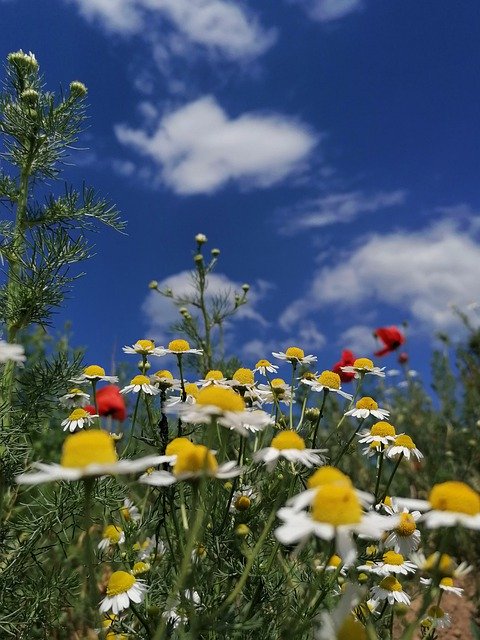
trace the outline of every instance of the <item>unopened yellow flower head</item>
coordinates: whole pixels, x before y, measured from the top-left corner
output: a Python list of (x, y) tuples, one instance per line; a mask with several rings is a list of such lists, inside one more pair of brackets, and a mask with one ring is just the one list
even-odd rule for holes
[(401, 513), (399, 523), (395, 529), (396, 534), (401, 537), (408, 537), (412, 535), (417, 528), (414, 517), (409, 513)]
[(168, 345), (168, 349), (175, 352), (184, 352), (189, 350), (190, 349), (190, 345), (189, 344), (186, 340), (182, 339), (175, 339), (177, 340), (170, 341)]
[(373, 436), (383, 437), (388, 436), (395, 436), (396, 432), (395, 427), (389, 423), (384, 421), (379, 421), (372, 426), (370, 430), (370, 435)]
[(327, 484), (319, 487), (312, 503), (312, 518), (317, 521), (330, 524), (335, 527), (343, 525), (347, 525), (356, 524), (360, 522), (362, 514), (362, 509), (355, 491), (353, 487), (345, 484)]
[(352, 613), (349, 613), (346, 617), (342, 623), (336, 634), (336, 640), (367, 640), (367, 636), (365, 627), (358, 621)]
[(168, 370), (159, 370), (153, 375), (157, 378), (167, 380), (173, 380), (173, 374)]
[(184, 437), (179, 437), (172, 440), (167, 446), (165, 452), (166, 456), (176, 455), (190, 448), (194, 447), (194, 445), (188, 438)]
[(108, 581), (107, 586), (106, 592), (109, 597), (118, 595), (126, 592), (134, 585), (136, 581), (135, 577), (131, 574), (125, 571), (115, 571), (110, 577)]
[(241, 412), (245, 410), (246, 406), (243, 398), (230, 388), (226, 388), (212, 385), (203, 388), (198, 392), (196, 400), (198, 405), (210, 406), (214, 406), (224, 411)]
[(241, 385), (252, 385), (254, 382), (254, 375), (252, 370), (247, 368), (240, 368), (235, 371), (232, 377), (232, 381), (233, 380)]
[(449, 576), (453, 575), (455, 568), (455, 564), (452, 557), (447, 554), (442, 554), (439, 563), (439, 556), (438, 552), (432, 554), (427, 558), (423, 567), (422, 568), (426, 571), (433, 571), (437, 569), (441, 574), (445, 576)]
[(383, 562), (386, 564), (399, 566), (403, 564), (404, 562), (404, 556), (394, 551), (390, 550), (383, 554)]
[(206, 380), (222, 380), (224, 377), (223, 372), (219, 370), (212, 370), (208, 371), (205, 377)]
[(327, 388), (334, 389), (338, 390), (341, 385), (341, 381), (340, 376), (336, 373), (329, 370), (325, 370), (318, 376), (317, 381), (319, 384)]
[(410, 450), (412, 450), (416, 448), (416, 446), (414, 442), (410, 436), (403, 434), (396, 436), (394, 442), (394, 446), (399, 446), (404, 447)]
[(356, 408), (359, 409), (375, 410), (378, 409), (378, 405), (374, 399), (368, 396), (359, 399), (356, 403)]
[(351, 479), (337, 468), (328, 465), (324, 465), (317, 470), (307, 479), (307, 487), (311, 489), (325, 485), (336, 484), (344, 485), (348, 487), (352, 486)]
[(354, 368), (372, 370), (374, 369), (374, 364), (372, 360), (367, 358), (359, 358), (354, 361), (353, 366)]
[(187, 473), (187, 474), (205, 472), (216, 472), (218, 465), (215, 456), (205, 445), (192, 445), (192, 447), (187, 447), (180, 450), (177, 454), (177, 459), (173, 468), (173, 473), (177, 476)]
[(20, 49), (19, 51), (10, 53), (8, 54), (7, 59), (9, 63), (15, 66), (21, 66), (25, 68), (28, 72), (33, 72), (37, 70), (39, 66), (34, 54), (30, 52), (28, 54), (23, 52), (24, 51)]
[(398, 592), (403, 591), (401, 583), (393, 576), (388, 576), (383, 578), (379, 585), (379, 587), (385, 590)]
[(105, 369), (102, 367), (98, 365), (90, 365), (84, 368), (84, 373), (86, 376), (93, 377), (101, 377), (105, 376)]
[(443, 511), (457, 512), (473, 516), (480, 513), (480, 495), (465, 483), (457, 481), (448, 481), (433, 486), (429, 496), (429, 501), (433, 509)]
[(70, 468), (83, 468), (93, 464), (113, 464), (117, 462), (118, 458), (112, 437), (105, 431), (96, 429), (85, 431), (81, 431), (67, 436), (63, 445), (60, 465)]
[(303, 439), (295, 431), (285, 430), (277, 434), (272, 440), (270, 446), (278, 450), (282, 450), (293, 449), (301, 450), (305, 449), (305, 443)]
[(195, 399), (197, 398), (199, 393), (199, 389), (197, 385), (194, 383), (188, 383), (186, 384), (185, 385), (185, 390), (186, 394), (194, 398)]
[(240, 524), (235, 528), (235, 533), (240, 537), (244, 537), (248, 536), (250, 532), (250, 528), (245, 524)]
[(106, 526), (103, 531), (102, 537), (105, 539), (109, 538), (108, 539), (111, 544), (116, 544), (120, 541), (123, 531), (119, 526), (111, 524)]
[(235, 500), (234, 505), (235, 509), (241, 512), (248, 510), (251, 504), (251, 501), (249, 497), (245, 495), (241, 495)]
[(137, 561), (134, 565), (132, 569), (132, 573), (134, 576), (139, 575), (140, 575), (149, 571), (150, 569), (150, 564), (142, 561)]
[(285, 356), (291, 361), (295, 361), (303, 359), (305, 355), (304, 350), (300, 348), (295, 346), (292, 346), (287, 348), (285, 352)]
[(144, 375), (135, 375), (131, 380), (130, 384), (133, 385), (137, 385), (150, 384), (150, 381), (148, 377)]

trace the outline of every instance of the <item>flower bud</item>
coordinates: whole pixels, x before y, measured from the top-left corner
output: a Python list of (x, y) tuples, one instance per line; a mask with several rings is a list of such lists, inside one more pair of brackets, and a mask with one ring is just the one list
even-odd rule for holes
[(245, 537), (249, 535), (251, 531), (249, 527), (245, 524), (240, 524), (236, 527), (235, 531), (236, 535), (240, 537)]
[(154, 289), (158, 289), (158, 281), (154, 280), (153, 280), (148, 284), (149, 288), (153, 290)]
[(242, 290), (246, 293), (249, 291), (250, 287), (250, 285), (246, 283), (245, 282), (242, 286)]
[(72, 96), (76, 98), (83, 98), (87, 93), (87, 89), (85, 85), (81, 82), (79, 81), (72, 81), (70, 84), (70, 91)]
[(188, 309), (185, 307), (180, 307), (179, 309), (179, 313), (184, 316), (188, 315)]
[(151, 367), (151, 366), (150, 362), (141, 360), (137, 363), (138, 368), (141, 372), (149, 370)]
[(195, 236), (195, 240), (199, 245), (203, 244), (207, 242), (207, 238), (204, 234), (200, 233)]
[(408, 362), (409, 358), (408, 353), (404, 352), (401, 352), (398, 357), (398, 361), (400, 364), (404, 364)]
[(39, 93), (34, 89), (29, 88), (31, 89), (25, 89), (21, 94), (21, 99), (26, 102), (30, 104), (36, 104), (36, 101), (37, 103), (39, 97)]
[(197, 263), (201, 263), (203, 262), (203, 258), (202, 254), (196, 254), (194, 257), (194, 261)]
[(214, 257), (218, 257), (220, 254), (220, 250), (217, 248), (215, 248), (211, 250), (211, 255)]
[(34, 54), (30, 52), (27, 54), (20, 50), (19, 51), (8, 54), (7, 59), (9, 63), (13, 66), (24, 69), (27, 72), (33, 72), (37, 71), (39, 66)]

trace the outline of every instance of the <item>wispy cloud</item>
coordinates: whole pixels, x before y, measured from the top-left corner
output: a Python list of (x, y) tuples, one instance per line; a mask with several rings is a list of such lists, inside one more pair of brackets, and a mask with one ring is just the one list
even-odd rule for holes
[(118, 140), (153, 161), (158, 170), (160, 180), (178, 194), (212, 193), (232, 181), (248, 187), (267, 187), (282, 180), (301, 169), (317, 142), (317, 136), (304, 124), (279, 114), (246, 113), (231, 119), (212, 96), (205, 96), (163, 116), (153, 131), (149, 127), (134, 129), (125, 124), (116, 125), (115, 132)]
[(364, 5), (363, 0), (289, 0), (292, 2), (302, 5), (305, 10), (311, 19), (324, 23), (331, 22), (344, 18), (348, 15), (362, 9)]
[(387, 191), (380, 191), (368, 194), (358, 190), (349, 192), (334, 193), (300, 203), (292, 209), (282, 212), (282, 217), (288, 220), (281, 226), (282, 233), (291, 234), (303, 231), (332, 225), (349, 223), (362, 214), (377, 212), (389, 208), (401, 205), (405, 202), (407, 194), (406, 190)]

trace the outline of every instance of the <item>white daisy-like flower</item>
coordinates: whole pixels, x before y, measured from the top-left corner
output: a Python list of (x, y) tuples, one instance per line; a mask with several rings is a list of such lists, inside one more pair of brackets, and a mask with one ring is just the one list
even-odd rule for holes
[(309, 355), (305, 356), (303, 349), (295, 346), (290, 346), (292, 347), (287, 348), (285, 352), (272, 352), (272, 355), (276, 358), (283, 361), (289, 361), (295, 368), (298, 364), (307, 365), (313, 363), (317, 361), (317, 357), (313, 355)]
[(375, 367), (373, 361), (367, 358), (360, 358), (355, 360), (353, 365), (346, 366), (340, 367), (344, 373), (353, 373), (356, 378), (360, 378), (366, 375), (375, 375), (381, 377), (385, 377), (384, 371), (385, 367)]
[(325, 370), (317, 377), (313, 379), (305, 378), (300, 379), (302, 383), (309, 386), (314, 392), (332, 392), (350, 400), (351, 400), (353, 396), (341, 390), (341, 380), (338, 374), (329, 370)]
[[(421, 623), (422, 626), (442, 629), (451, 626), (451, 619), (450, 615), (443, 610), (440, 606), (436, 605), (431, 605), (427, 611), (427, 615), (426, 619), (422, 620)], [(431, 624), (424, 624), (428, 622)]]
[(224, 387), (228, 386), (228, 381), (221, 370), (211, 370), (206, 373), (205, 378), (199, 380), (198, 382), (202, 388), (203, 387), (213, 385)]
[(141, 520), (141, 516), (139, 510), (135, 505), (129, 498), (124, 498), (123, 506), (120, 511), (125, 521), (130, 522), (138, 522)]
[(132, 574), (125, 571), (115, 571), (110, 577), (107, 584), (106, 592), (106, 596), (102, 601), (100, 605), (100, 612), (105, 613), (111, 610), (115, 615), (120, 613), (129, 607), (131, 602), (139, 604), (143, 601), (147, 587), (144, 581), (136, 579)]
[(260, 431), (273, 423), (273, 418), (265, 412), (257, 409), (253, 410), (247, 409), (244, 399), (230, 388), (209, 385), (198, 392), (195, 404), (191, 406), (187, 403), (179, 404), (169, 404), (168, 408), (178, 412), (181, 419), (184, 423), (199, 424), (207, 424), (215, 420), (221, 425), (234, 430), (245, 436), (250, 432)]
[(78, 407), (82, 408), (90, 403), (90, 395), (78, 388), (72, 388), (68, 393), (59, 398), (59, 401), (62, 406), (68, 409), (72, 409)]
[(196, 383), (185, 383), (185, 387), (186, 399), (184, 403), (181, 396), (173, 396), (167, 399), (164, 406), (166, 410), (176, 407), (175, 411), (179, 409), (181, 405), (185, 404), (192, 405), (196, 404), (196, 399), (200, 390), (199, 389)]
[(260, 374), (265, 376), (267, 372), (275, 374), (278, 370), (278, 366), (273, 364), (268, 360), (262, 359), (257, 362), (253, 371), (255, 372), (259, 372)]
[(4, 363), (8, 361), (12, 361), (20, 364), (25, 362), (26, 358), (23, 346), (18, 344), (9, 343), (3, 340), (0, 340), (0, 363)]
[(332, 612), (322, 612), (319, 619), (319, 625), (315, 632), (314, 636), (315, 640), (334, 640), (342, 638), (350, 640), (362, 640), (366, 637), (365, 632), (365, 628), (352, 611), (361, 600), (361, 591), (356, 585), (348, 584), (345, 591), (339, 600), (335, 608)]
[(252, 502), (256, 500), (257, 495), (253, 488), (249, 486), (244, 486), (246, 487), (241, 487), (236, 491), (233, 494), (230, 506), (230, 512), (235, 513), (247, 511), (250, 507)]
[(125, 534), (122, 528), (116, 525), (111, 524), (106, 526), (103, 531), (102, 535), (102, 539), (98, 545), (98, 550), (105, 551), (111, 547), (111, 546), (123, 544), (125, 541)]
[(326, 449), (307, 449), (304, 441), (297, 432), (289, 430), (285, 430), (280, 432), (273, 438), (269, 447), (260, 450), (255, 453), (253, 457), (255, 462), (264, 462), (268, 471), (272, 471), (275, 467), (279, 459), (283, 458), (291, 462), (298, 463), (306, 467), (319, 466), (325, 464), (325, 457), (319, 454), (326, 453)]
[[(443, 591), (452, 593), (457, 596), (462, 597), (464, 592), (464, 589), (454, 586), (454, 580), (450, 577), (444, 577), (439, 581), (438, 587)], [(420, 583), (424, 586), (430, 586), (433, 580), (429, 578), (420, 578)]]
[(394, 458), (402, 454), (409, 461), (411, 456), (416, 458), (417, 460), (421, 460), (424, 456), (418, 449), (411, 437), (405, 434), (397, 435), (393, 442), (386, 451), (387, 457)]
[(226, 479), (239, 476), (242, 473), (243, 469), (237, 466), (235, 460), (218, 465), (214, 451), (209, 450), (206, 446), (193, 444), (185, 438), (177, 438), (178, 446), (172, 461), (172, 472), (161, 470), (144, 474), (140, 477), (139, 482), (153, 486), (168, 486), (173, 484), (178, 481), (195, 480), (206, 476), (211, 478)]
[(175, 339), (169, 343), (167, 348), (164, 347), (158, 348), (158, 352), (157, 355), (162, 355), (173, 354), (179, 356), (191, 354), (192, 355), (201, 355), (204, 351), (200, 349), (192, 349), (187, 341), (182, 339)]
[(96, 429), (83, 430), (67, 436), (63, 444), (60, 464), (33, 463), (37, 471), (18, 475), (15, 479), (18, 484), (37, 484), (59, 480), (74, 481), (84, 478), (135, 473), (163, 463), (172, 461), (172, 456), (148, 456), (134, 460), (119, 460), (115, 448), (115, 442), (111, 435), (105, 431)]
[(143, 375), (136, 375), (131, 379), (130, 384), (126, 386), (122, 389), (120, 391), (121, 394), (132, 393), (130, 392), (137, 393), (141, 391), (148, 395), (156, 395), (160, 393), (160, 389), (156, 386), (150, 383), (150, 377)]
[(150, 376), (150, 383), (155, 386), (157, 386), (162, 391), (173, 390), (177, 390), (181, 389), (181, 382), (179, 379), (175, 379), (172, 373), (168, 370), (159, 370), (152, 375), (154, 376)]
[(329, 558), (327, 562), (316, 567), (318, 570), (322, 570), (328, 572), (338, 572), (338, 575), (345, 576), (349, 568), (343, 563), (343, 561), (339, 555), (335, 554)]
[(417, 567), (413, 562), (406, 560), (402, 554), (389, 550), (383, 554), (382, 561), (374, 564), (370, 569), (371, 572), (381, 575), (399, 574), (406, 575), (410, 573), (415, 573)]
[(91, 414), (83, 408), (75, 408), (66, 419), (62, 421), (61, 425), (64, 431), (68, 430), (73, 433), (76, 429), (82, 429), (86, 425), (90, 425), (100, 416)]
[(438, 551), (427, 557), (421, 553), (413, 553), (411, 558), (422, 571), (428, 572), (439, 573), (445, 577), (460, 578), (466, 575), (473, 570), (472, 566), (465, 562), (458, 564), (449, 554), (442, 554), (440, 558)]
[(389, 417), (390, 412), (386, 410), (378, 408), (378, 405), (374, 399), (368, 396), (366, 396), (359, 399), (356, 403), (355, 408), (346, 412), (345, 415), (355, 417), (361, 419), (366, 419), (371, 416), (373, 416), (381, 421)]
[(395, 427), (389, 423), (384, 421), (379, 421), (372, 426), (369, 431), (363, 432), (358, 435), (360, 435), (359, 444), (367, 443), (378, 442), (386, 446), (395, 441), (396, 433)]
[(160, 557), (165, 554), (166, 549), (165, 545), (162, 540), (157, 540), (157, 538), (154, 534), (152, 537), (147, 537), (142, 543), (138, 542), (133, 545), (133, 550), (137, 552), (137, 559), (140, 561), (144, 561), (154, 556)]
[(399, 504), (425, 512), (421, 519), (425, 524), (427, 528), (447, 527), (460, 525), (475, 530), (480, 530), (480, 494), (465, 483), (457, 481), (448, 481), (432, 486), (428, 501), (402, 498), (396, 498)]
[(258, 384), (258, 394), (261, 404), (271, 404), (277, 402), (281, 402), (289, 406), (292, 400), (291, 386), (285, 382), (282, 378), (275, 378), (271, 380), (270, 384)]
[(384, 451), (385, 445), (379, 440), (372, 440), (367, 446), (362, 449), (362, 455), (368, 457), (372, 457), (379, 454), (383, 449)]
[(401, 603), (406, 605), (410, 605), (411, 601), (408, 595), (403, 590), (401, 583), (393, 576), (387, 576), (381, 580), (379, 585), (372, 587), (371, 592), (373, 598), (377, 600), (387, 600), (389, 604), (393, 605), (396, 603)]
[(385, 511), (390, 515), (399, 515), (400, 519), (398, 524), (391, 532), (384, 542), (385, 547), (392, 547), (397, 552), (409, 558), (412, 553), (418, 549), (420, 543), (421, 535), (416, 524), (422, 514), (418, 511), (409, 512), (405, 507), (400, 511), (393, 501), (392, 507), (385, 506)]
[(228, 380), (228, 385), (235, 389), (239, 391), (251, 391), (255, 388), (254, 371), (248, 368), (241, 367), (234, 372), (231, 380)]
[(90, 365), (85, 367), (82, 374), (77, 378), (71, 379), (71, 382), (78, 384), (82, 384), (88, 382), (97, 383), (95, 382), (104, 381), (114, 383), (118, 382), (118, 376), (109, 376), (105, 375), (105, 369), (98, 365)]
[[(188, 622), (187, 612), (183, 611), (179, 597), (176, 597), (170, 605), (171, 608), (166, 610), (162, 613), (162, 617), (166, 619), (171, 626), (175, 629)], [(197, 591), (188, 589), (184, 591), (184, 598), (190, 602), (195, 608), (199, 608), (201, 605), (201, 600)]]
[(165, 348), (163, 347), (155, 347), (154, 341), (147, 339), (142, 339), (137, 341), (134, 345), (130, 346), (123, 346), (123, 352), (127, 354), (134, 354), (139, 355), (146, 356), (155, 355), (153, 356), (163, 355), (159, 352)]

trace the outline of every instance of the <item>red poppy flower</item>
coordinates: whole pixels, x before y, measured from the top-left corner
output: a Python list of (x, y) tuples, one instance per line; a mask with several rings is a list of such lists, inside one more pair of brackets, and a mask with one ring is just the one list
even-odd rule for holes
[(385, 346), (374, 354), (376, 356), (382, 356), (397, 350), (405, 341), (405, 335), (395, 326), (391, 326), (389, 327), (381, 327), (376, 329), (373, 335), (382, 342)]
[(355, 377), (355, 373), (348, 373), (342, 371), (341, 367), (348, 366), (352, 366), (354, 363), (356, 358), (351, 350), (343, 350), (340, 361), (339, 361), (333, 365), (332, 370), (339, 375), (342, 382), (346, 383), (351, 381)]
[[(110, 416), (115, 420), (124, 421), (126, 417), (126, 407), (124, 398), (119, 389), (116, 385), (108, 385), (97, 390), (96, 396), (98, 409), (98, 414), (101, 416)], [(92, 414), (95, 414), (95, 407), (91, 405), (85, 407), (85, 410)]]
[(404, 364), (408, 362), (409, 358), (408, 353), (404, 352), (401, 352), (398, 357), (398, 360), (399, 364)]

